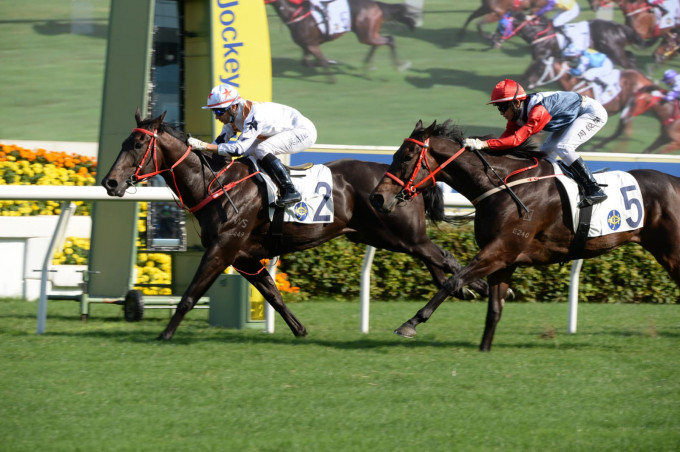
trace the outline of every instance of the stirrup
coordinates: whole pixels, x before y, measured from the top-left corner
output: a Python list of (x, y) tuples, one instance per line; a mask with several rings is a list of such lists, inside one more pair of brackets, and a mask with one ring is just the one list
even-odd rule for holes
[[(295, 191), (294, 193), (288, 192), (284, 195), (280, 196), (274, 203), (279, 207), (285, 207), (289, 205), (294, 204), (301, 201), (302, 197), (299, 192)], [(291, 199), (290, 196), (294, 196)]]

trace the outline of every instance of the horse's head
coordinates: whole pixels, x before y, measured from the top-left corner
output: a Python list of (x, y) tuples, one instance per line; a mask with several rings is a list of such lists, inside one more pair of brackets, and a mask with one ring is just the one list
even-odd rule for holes
[[(143, 120), (138, 107), (135, 114), (137, 126), (127, 138), (123, 141), (121, 150), (115, 162), (102, 182), (109, 195), (121, 197), (125, 194), (125, 190), (136, 183), (158, 174), (168, 166), (163, 152), (158, 149), (162, 147), (159, 141), (160, 131), (165, 130), (163, 120), (165, 116), (165, 112), (156, 118)], [(175, 137), (176, 146), (186, 149), (186, 145), (182, 143), (181, 137)]]
[(426, 128), (420, 119), (411, 134), (394, 154), (392, 162), (385, 175), (369, 196), (371, 202), (373, 206), (383, 212), (391, 212), (398, 203), (410, 199), (435, 183), (435, 175), (455, 157), (447, 158), (451, 152), (448, 146), (443, 146), (441, 151), (433, 149), (431, 139), (445, 138), (446, 142), (454, 144), (454, 150), (462, 150), (462, 135), (455, 129), (453, 135), (450, 120), (438, 125), (436, 121)]

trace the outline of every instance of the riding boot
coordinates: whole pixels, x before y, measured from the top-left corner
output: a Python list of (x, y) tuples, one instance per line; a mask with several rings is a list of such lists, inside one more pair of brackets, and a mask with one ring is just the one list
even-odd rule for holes
[(607, 195), (598, 184), (582, 158), (579, 158), (568, 167), (571, 171), (574, 179), (583, 191), (584, 198), (580, 204), (579, 207), (600, 203), (607, 199)]
[(279, 197), (275, 203), (277, 206), (281, 207), (301, 201), (302, 198), (300, 193), (296, 190), (284, 165), (274, 154), (267, 154), (260, 162), (263, 168), (272, 178), (279, 188)]

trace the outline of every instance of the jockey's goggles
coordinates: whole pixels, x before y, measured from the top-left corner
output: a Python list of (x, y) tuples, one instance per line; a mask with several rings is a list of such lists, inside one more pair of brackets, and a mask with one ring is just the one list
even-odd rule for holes
[(503, 114), (510, 108), (511, 104), (511, 102), (503, 102), (505, 103), (500, 103), (496, 104), (496, 106), (498, 110), (501, 114)]
[(215, 108), (217, 109), (212, 109), (212, 111), (216, 117), (218, 117), (223, 115), (226, 113), (227, 109), (223, 108)]

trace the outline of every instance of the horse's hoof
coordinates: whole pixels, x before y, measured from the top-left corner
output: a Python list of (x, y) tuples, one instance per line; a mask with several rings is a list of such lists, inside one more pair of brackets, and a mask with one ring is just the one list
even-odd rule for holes
[(408, 70), (412, 65), (413, 64), (409, 61), (405, 61), (407, 62), (402, 63), (399, 65), (398, 66), (398, 71), (402, 72)]
[(417, 333), (415, 328), (407, 324), (403, 324), (403, 325), (398, 328), (399, 329), (394, 330), (395, 334), (408, 338), (413, 338)]

